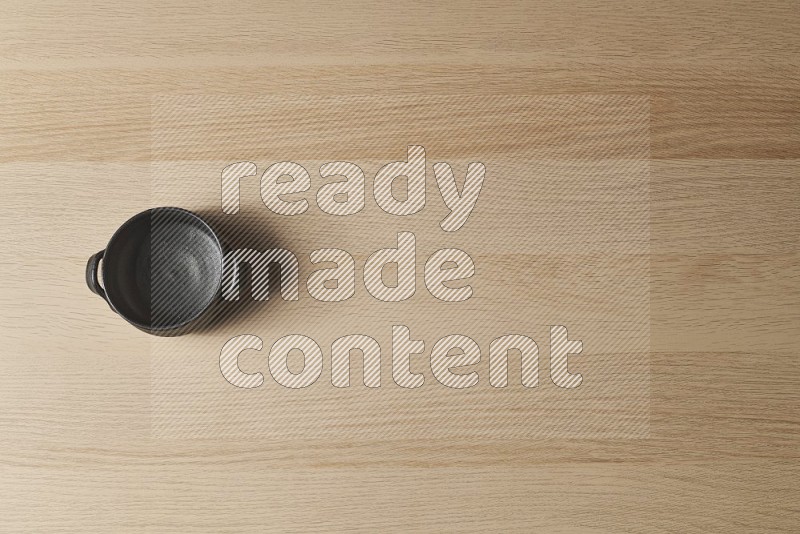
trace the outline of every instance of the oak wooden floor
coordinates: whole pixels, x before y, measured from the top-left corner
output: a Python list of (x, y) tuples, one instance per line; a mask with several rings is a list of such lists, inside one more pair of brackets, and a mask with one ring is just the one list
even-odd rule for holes
[[(800, 8), (793, 1), (505, 2), (246, 2), (193, 4), (171, 0), (122, 3), (0, 0), (0, 245), (0, 532), (474, 531), (619, 532), (797, 531), (800, 520), (800, 267)], [(648, 439), (525, 439), (469, 440), (374, 438), (368, 440), (172, 439), (152, 436), (150, 340), (115, 317), (99, 299), (91, 299), (82, 279), (86, 259), (126, 217), (150, 206), (151, 104), (155, 94), (268, 95), (485, 95), (632, 94), (650, 97), (650, 347), (650, 430)]]

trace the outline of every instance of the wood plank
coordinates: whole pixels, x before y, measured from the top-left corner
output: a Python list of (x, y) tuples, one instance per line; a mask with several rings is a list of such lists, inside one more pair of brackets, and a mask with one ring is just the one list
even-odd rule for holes
[(246, 69), (218, 67), (192, 68), (190, 63), (179, 68), (120, 69), (116, 68), (43, 71), (12, 70), (0, 77), (0, 90), (6, 96), (0, 107), (0, 162), (79, 161), (147, 161), (150, 155), (150, 109), (153, 97), (163, 94), (321, 95), (325, 96), (414, 94), (425, 95), (459, 94), (518, 95), (591, 93), (649, 95), (651, 106), (651, 157), (658, 159), (786, 159), (800, 157), (800, 131), (796, 128), (800, 115), (800, 81), (792, 68), (776, 69), (761, 64), (708, 67), (670, 63), (663, 67), (587, 62), (541, 63), (541, 68), (528, 62), (506, 65), (473, 65), (468, 68), (446, 64), (410, 68), (406, 66), (263, 66), (256, 64)]

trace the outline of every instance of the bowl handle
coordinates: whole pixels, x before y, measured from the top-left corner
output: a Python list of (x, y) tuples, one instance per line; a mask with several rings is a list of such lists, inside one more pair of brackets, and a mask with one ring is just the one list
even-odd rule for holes
[(86, 271), (86, 281), (90, 290), (104, 299), (108, 304), (108, 299), (105, 291), (100, 285), (98, 277), (98, 268), (100, 260), (104, 257), (105, 250), (101, 250), (101, 251), (91, 256), (87, 262)]

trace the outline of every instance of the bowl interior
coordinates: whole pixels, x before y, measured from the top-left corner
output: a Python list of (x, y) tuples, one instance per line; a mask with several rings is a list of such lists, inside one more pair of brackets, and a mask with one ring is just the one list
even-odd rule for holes
[(221, 282), (223, 258), (221, 247), (214, 233), (200, 218), (185, 210), (162, 208), (142, 213), (125, 223), (112, 238), (106, 251), (102, 270), (106, 293), (113, 307), (128, 320), (139, 326), (153, 330), (177, 328), (200, 316), (213, 300)]

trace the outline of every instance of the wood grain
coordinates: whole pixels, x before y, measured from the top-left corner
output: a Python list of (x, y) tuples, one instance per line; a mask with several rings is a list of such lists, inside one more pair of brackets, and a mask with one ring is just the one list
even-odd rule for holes
[[(514, 2), (379, 3), (371, 2), (242, 2), (199, 6), (179, 1), (106, 4), (57, 0), (34, 4), (5, 0), (0, 7), (0, 173), (3, 187), (0, 238), (5, 254), (0, 260), (0, 530), (5, 532), (482, 531), (624, 532), (795, 531), (798, 523), (800, 284), (797, 247), (800, 234), (800, 37), (800, 19), (795, 2)], [(151, 106), (154, 95), (188, 93), (286, 96), (634, 94), (650, 97), (651, 374), (649, 438), (633, 440), (567, 439), (466, 440), (378, 438), (367, 440), (159, 439), (152, 436), (150, 340), (121, 321), (83, 287), (84, 262), (127, 216), (150, 206)]]

